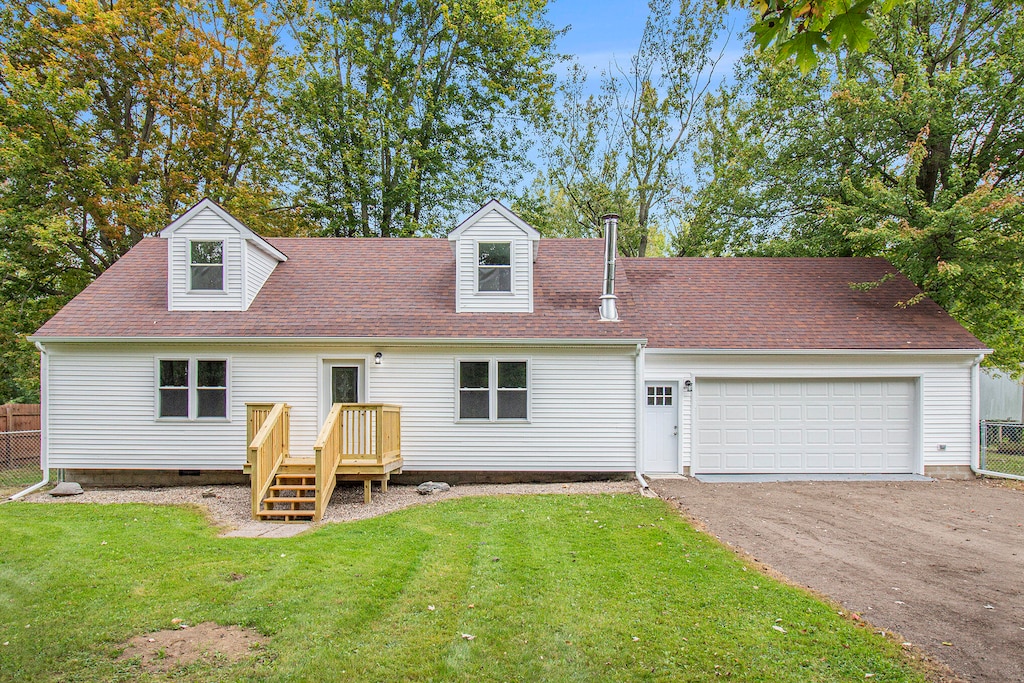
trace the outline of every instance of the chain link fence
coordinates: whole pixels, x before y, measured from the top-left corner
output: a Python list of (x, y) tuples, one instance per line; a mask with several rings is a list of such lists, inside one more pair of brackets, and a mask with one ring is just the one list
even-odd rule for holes
[(980, 469), (1019, 476), (1024, 476), (1024, 424), (1020, 423), (982, 420), (981, 425), (981, 440)]
[(0, 501), (40, 481), (42, 477), (40, 454), (40, 430), (0, 431)]

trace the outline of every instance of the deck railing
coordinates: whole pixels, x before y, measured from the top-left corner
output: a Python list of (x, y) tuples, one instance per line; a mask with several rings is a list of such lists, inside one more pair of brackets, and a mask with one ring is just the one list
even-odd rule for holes
[(285, 403), (272, 404), (269, 411), (264, 410), (268, 404), (247, 404), (247, 430), (252, 437), (249, 442), (247, 459), (251, 469), (252, 510), (253, 518), (256, 519), (260, 503), (274, 481), (277, 471), (289, 452), (290, 428), (290, 407)]
[(336, 473), (345, 466), (373, 466), (370, 472), (364, 469), (353, 476), (380, 474), (384, 476), (394, 468), (388, 469), (385, 465), (401, 457), (400, 406), (388, 404), (340, 404), (334, 404), (321, 430), (314, 448), (316, 473), (316, 521), (321, 518), (336, 485)]
[(320, 521), (336, 485), (336, 478), (335, 473), (341, 456), (342, 430), (342, 422), (340, 418), (343, 404), (334, 404), (331, 409), (314, 445), (315, 465), (315, 480), (316, 484), (314, 521)]

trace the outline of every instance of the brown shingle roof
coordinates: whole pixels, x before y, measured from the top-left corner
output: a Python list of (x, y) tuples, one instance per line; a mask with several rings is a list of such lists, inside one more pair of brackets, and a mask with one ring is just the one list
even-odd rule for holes
[[(629, 272), (633, 302), (642, 312), (643, 326), (651, 348), (728, 349), (908, 349), (980, 349), (985, 346), (928, 298), (906, 308), (899, 306), (921, 291), (882, 258), (704, 258), (624, 259), (624, 269)], [(851, 288), (849, 284), (879, 281), (889, 273), (894, 276), (874, 289), (863, 291)]]
[(141, 242), (41, 328), (37, 338), (331, 337), (559, 339), (648, 339), (651, 348), (772, 349), (979, 349), (983, 345), (930, 300), (903, 309), (894, 305), (915, 295), (918, 289), (900, 275), (869, 292), (853, 291), (847, 283), (875, 280), (894, 269), (883, 259), (621, 259), (616, 282), (621, 323), (601, 323), (597, 314), (603, 274), (602, 240), (541, 240), (534, 272), (534, 313), (455, 313), (454, 259), (449, 241), (429, 239), (268, 239), (290, 258), (278, 266), (247, 312), (167, 312), (166, 240), (151, 238)]

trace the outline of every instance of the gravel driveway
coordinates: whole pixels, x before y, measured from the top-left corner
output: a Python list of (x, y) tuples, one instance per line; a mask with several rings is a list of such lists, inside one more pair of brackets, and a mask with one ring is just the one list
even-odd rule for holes
[(741, 549), (795, 581), (832, 598), (881, 629), (894, 630), (969, 681), (1024, 683), (1024, 489), (993, 481), (884, 482), (815, 482), (710, 484), (687, 480), (654, 480), (651, 487), (722, 540)]

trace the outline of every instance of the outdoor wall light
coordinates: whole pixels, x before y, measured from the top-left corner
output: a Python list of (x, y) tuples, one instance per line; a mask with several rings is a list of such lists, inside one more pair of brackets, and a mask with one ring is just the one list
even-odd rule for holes
[(376, 352), (374, 356), (374, 364), (378, 366), (382, 365), (382, 362), (383, 356), (382, 352)]
[(683, 384), (684, 391), (688, 392), (692, 392), (693, 390), (693, 382), (690, 380), (685, 380)]

